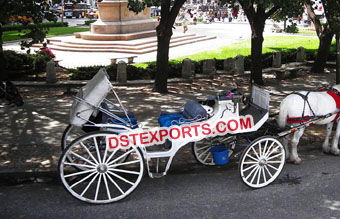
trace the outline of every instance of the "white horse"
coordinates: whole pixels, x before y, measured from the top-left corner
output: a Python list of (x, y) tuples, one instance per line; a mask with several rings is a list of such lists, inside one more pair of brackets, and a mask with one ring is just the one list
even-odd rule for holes
[[(335, 92), (331, 92), (332, 95), (324, 91), (322, 92), (313, 92), (301, 91), (296, 93), (302, 94), (302, 96), (298, 94), (294, 93), (289, 95), (281, 102), (280, 107), (280, 111), (278, 120), (278, 124), (281, 128), (286, 126), (287, 122), (295, 122), (295, 124), (301, 122), (308, 120), (308, 116), (312, 117), (314, 116), (322, 116), (331, 113), (335, 112), (339, 106), (339, 102), (340, 98), (336, 97)], [(335, 155), (339, 155), (340, 151), (338, 148), (338, 142), (340, 134), (340, 121), (338, 124), (335, 135), (331, 146), (329, 144), (329, 138), (331, 134), (333, 125), (337, 115), (333, 115), (320, 121), (314, 124), (321, 125), (327, 124), (326, 135), (322, 148), (325, 153), (331, 153)], [(289, 154), (288, 147), (288, 136), (285, 137), (283, 141), (286, 151), (286, 156), (291, 161), (297, 164), (301, 163), (301, 160), (298, 155), (297, 150), (297, 146), (301, 137), (304, 132), (304, 127), (296, 131), (293, 136), (291, 144), (291, 151)], [(340, 90), (340, 85), (336, 85), (332, 87), (339, 92)], [(304, 100), (303, 95), (305, 98)]]

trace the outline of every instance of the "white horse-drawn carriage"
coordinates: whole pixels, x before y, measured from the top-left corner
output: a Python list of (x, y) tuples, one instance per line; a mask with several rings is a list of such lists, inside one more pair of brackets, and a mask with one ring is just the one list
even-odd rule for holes
[[(285, 148), (277, 138), (288, 135), (296, 129), (310, 125), (311, 121), (271, 136), (259, 136), (266, 132), (259, 131), (269, 117), (269, 92), (254, 86), (249, 103), (243, 108), (239, 110), (242, 97), (238, 92), (226, 92), (199, 103), (188, 100), (181, 112), (173, 113), (162, 112), (159, 118), (160, 128), (140, 127), (133, 113), (127, 112), (114, 90), (104, 69), (101, 69), (87, 84), (79, 90), (71, 109), (70, 118), (70, 126), (65, 130), (62, 141), (63, 152), (60, 158), (58, 169), (61, 181), (68, 192), (76, 198), (83, 201), (97, 204), (114, 202), (123, 199), (137, 187), (141, 180), (146, 169), (151, 178), (164, 176), (169, 169), (173, 158), (179, 149), (187, 145), (192, 147), (194, 155), (198, 162), (207, 165), (226, 164), (238, 146), (245, 147), (239, 160), (239, 170), (242, 182), (252, 188), (259, 188), (269, 185), (278, 177), (284, 166), (286, 157)], [(72, 133), (76, 129), (87, 131), (76, 138)], [(106, 98), (109, 93), (115, 98), (115, 103)], [(69, 139), (74, 139), (70, 144)]]

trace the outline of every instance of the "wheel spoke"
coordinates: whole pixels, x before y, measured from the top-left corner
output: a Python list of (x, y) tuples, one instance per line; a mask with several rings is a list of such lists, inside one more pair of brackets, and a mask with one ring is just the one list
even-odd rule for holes
[(265, 155), (266, 153), (267, 146), (268, 144), (268, 140), (267, 140), (264, 147), (262, 155)]
[(267, 151), (265, 155), (263, 156), (267, 157), (268, 153), (270, 153), (271, 149), (275, 143), (276, 142), (272, 142)]
[(122, 155), (115, 159), (106, 165), (112, 165), (110, 164), (114, 163), (124, 157), (128, 154), (132, 152), (134, 149), (132, 149), (126, 152)]
[(131, 171), (120, 169), (108, 168), (108, 170), (115, 171), (115, 172), (119, 172), (131, 174), (139, 175), (140, 173), (135, 171)]
[(282, 161), (267, 161), (267, 163), (275, 164), (276, 163), (282, 163)]
[(124, 192), (119, 186), (109, 175), (108, 173), (107, 176), (112, 183), (112, 185), (113, 183), (115, 187), (123, 194), (124, 194)]
[(248, 154), (246, 156), (252, 159), (253, 159), (253, 160), (258, 162), (258, 159), (255, 158)]
[(264, 182), (265, 184), (267, 181), (266, 176), (264, 168), (261, 168), (263, 174)]
[(81, 142), (80, 141), (80, 145), (86, 150), (88, 154), (96, 164), (99, 164), (97, 160), (96, 160), (92, 154), (86, 146), (87, 145), (85, 145)]
[(242, 171), (244, 172), (248, 171), (248, 170), (257, 166), (259, 165), (255, 164), (253, 165), (252, 165), (249, 167), (248, 167)]
[(254, 172), (255, 171), (260, 167), (256, 166), (257, 167), (253, 169), (245, 179), (245, 180), (249, 180), (248, 179)]
[(131, 185), (133, 185), (135, 184), (126, 179), (122, 177), (117, 174), (114, 173), (110, 171), (107, 172), (119, 179)]
[(97, 184), (95, 196), (95, 202), (97, 200), (98, 196), (98, 194), (100, 187), (101, 180), (102, 174), (100, 174), (99, 177)]
[(90, 169), (92, 170), (87, 170), (83, 171), (70, 174), (66, 175), (64, 175), (65, 178), (75, 176), (84, 174), (88, 173), (93, 172), (96, 170), (94, 169)]
[(201, 150), (212, 146), (210, 145), (206, 145), (208, 146), (204, 146), (196, 149), (197, 153), (200, 149)]
[(99, 174), (98, 172), (89, 183), (87, 186), (83, 191), (80, 196), (83, 196), (86, 192), (88, 189), (92, 184)]
[(276, 149), (280, 147), (281, 146), (278, 146), (274, 148), (266, 157), (270, 157), (270, 155), (274, 153), (276, 150)]
[(83, 164), (79, 164), (66, 162), (63, 164), (68, 165), (79, 167), (84, 167), (91, 168), (92, 169), (96, 167), (94, 166), (92, 166)]
[(259, 156), (263, 155), (262, 154), (261, 142), (260, 140), (258, 144), (259, 146)]
[(279, 169), (275, 167), (270, 164), (267, 164), (268, 166), (277, 171)]
[(102, 163), (106, 163), (105, 162), (107, 155), (108, 148), (106, 144), (105, 147), (103, 159)]
[(209, 152), (210, 148), (207, 149), (203, 152), (198, 155), (200, 157), (204, 154), (208, 152)]
[(85, 177), (81, 180), (77, 182), (70, 186), (70, 188), (72, 188), (82, 182), (86, 180), (95, 174), (97, 173), (95, 172), (92, 173)]
[[(96, 151), (99, 163), (102, 163), (101, 160), (100, 152), (98, 146), (97, 140), (96, 137), (93, 137), (93, 139)], [(100, 177), (101, 179), (101, 176)]]
[(95, 164), (89, 160), (83, 157), (82, 156), (75, 153), (71, 151), (70, 153), (75, 156), (82, 160), (83, 160), (88, 163), (93, 164), (91, 165), (96, 166), (96, 164)]
[[(260, 158), (258, 154), (254, 148), (255, 147), (251, 147), (252, 150), (257, 158), (257, 159), (261, 159)], [(249, 154), (249, 156), (250, 156), (250, 155)]]
[(270, 176), (270, 177), (274, 177), (273, 176), (268, 169), (267, 166), (264, 166), (265, 170), (267, 171)]
[(257, 184), (256, 182), (257, 186), (260, 182), (260, 181), (262, 170), (261, 166), (258, 171)]
[(107, 164), (115, 154), (119, 149), (118, 148), (112, 152), (108, 159), (107, 159), (105, 164)]
[(206, 161), (209, 157), (211, 154), (209, 152), (204, 159), (203, 162), (207, 162)]
[(243, 162), (243, 164), (258, 164), (258, 162), (252, 161), (246, 161), (248, 162)]
[(268, 157), (267, 160), (271, 160), (275, 158), (283, 155), (282, 151), (281, 153), (271, 157)]
[(257, 171), (255, 171), (250, 183), (252, 184), (257, 174), (260, 169), (260, 167), (257, 167), (256, 170)]
[(134, 161), (125, 162), (111, 165), (107, 166), (112, 168), (115, 167), (120, 166), (127, 165), (140, 162), (139, 160), (132, 160)]
[(108, 187), (107, 179), (106, 178), (106, 174), (103, 174), (103, 178), (105, 186), (107, 193), (108, 198), (111, 199), (111, 196), (110, 191)]

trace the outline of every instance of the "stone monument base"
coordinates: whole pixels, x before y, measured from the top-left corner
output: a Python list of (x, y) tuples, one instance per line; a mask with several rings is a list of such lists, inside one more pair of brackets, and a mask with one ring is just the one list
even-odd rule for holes
[(149, 31), (144, 31), (131, 33), (121, 34), (100, 34), (88, 32), (82, 32), (74, 33), (74, 34), (76, 38), (80, 38), (86, 40), (108, 41), (123, 40), (131, 40), (143, 38), (156, 36), (156, 32), (155, 30), (151, 30)]

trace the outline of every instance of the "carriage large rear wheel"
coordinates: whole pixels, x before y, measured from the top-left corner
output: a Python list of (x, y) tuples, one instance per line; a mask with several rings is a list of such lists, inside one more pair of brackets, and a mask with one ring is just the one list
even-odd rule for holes
[(252, 188), (261, 188), (266, 186), (273, 182), (280, 174), (284, 166), (285, 162), (285, 150), (283, 146), (278, 139), (270, 136), (265, 136), (256, 139), (245, 149), (241, 157), (239, 164), (239, 168), (241, 179), (246, 185)]
[[(97, 204), (101, 204), (113, 202), (123, 199), (133, 191), (139, 184), (143, 175), (144, 167), (143, 158), (138, 148), (132, 147), (125, 149), (118, 148), (110, 152), (106, 146), (106, 137), (112, 133), (105, 131), (99, 131), (87, 134), (73, 141), (63, 152), (60, 158), (58, 168), (60, 179), (66, 190), (74, 197), (82, 201)], [(126, 159), (123, 163), (121, 159)]]

